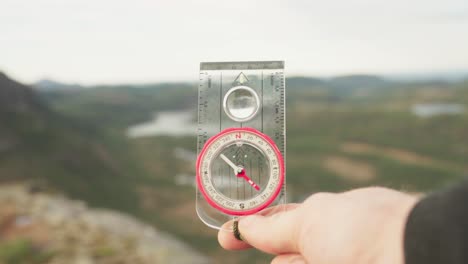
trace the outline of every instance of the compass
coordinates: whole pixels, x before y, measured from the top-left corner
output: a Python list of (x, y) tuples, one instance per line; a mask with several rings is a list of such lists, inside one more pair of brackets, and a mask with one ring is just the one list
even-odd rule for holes
[(223, 226), (228, 220), (236, 221), (239, 217), (257, 213), (268, 207), (273, 208), (262, 213), (268, 215), (284, 209), (283, 205), (286, 201), (286, 184), (285, 165), (286, 143), (286, 122), (284, 61), (234, 61), (229, 62), (200, 62), (200, 70), (198, 92), (198, 116), (196, 178), (196, 212), (200, 220), (209, 227), (229, 231), (234, 230)]
[(269, 206), (276, 198), (280, 192), (284, 181), (284, 162), (280, 151), (272, 139), (258, 130), (251, 128), (228, 128), (215, 135), (208, 140), (199, 154), (196, 165), (196, 177), (198, 187), (208, 203), (216, 209), (226, 214), (236, 216), (253, 214)]

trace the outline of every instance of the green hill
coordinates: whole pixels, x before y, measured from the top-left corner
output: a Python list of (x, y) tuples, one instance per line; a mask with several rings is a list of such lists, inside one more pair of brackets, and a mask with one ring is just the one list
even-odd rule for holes
[[(133, 183), (134, 179), (132, 175), (128, 174), (128, 168), (112, 154), (104, 142), (99, 140), (99, 131), (95, 128), (84, 123), (67, 118), (49, 109), (31, 88), (11, 80), (5, 74), (0, 74), (0, 121), (1, 125), (0, 130), (0, 182), (24, 181), (36, 186), (54, 191), (65, 193), (74, 198), (84, 199), (96, 206), (104, 206), (118, 209), (133, 210), (136, 204), (136, 196), (128, 186)], [(120, 195), (125, 192), (125, 196)]]

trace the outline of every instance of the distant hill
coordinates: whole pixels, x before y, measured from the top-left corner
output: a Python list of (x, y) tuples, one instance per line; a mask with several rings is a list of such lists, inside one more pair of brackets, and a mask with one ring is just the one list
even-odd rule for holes
[(370, 75), (350, 75), (348, 76), (342, 76), (331, 78), (327, 80), (327, 85), (333, 88), (344, 89), (370, 88), (384, 88), (389, 86), (393, 83), (378, 76)]
[(72, 90), (81, 89), (84, 87), (78, 84), (69, 84), (63, 83), (48, 79), (43, 79), (33, 84), (32, 85), (33, 88), (43, 91), (67, 90)]
[(310, 102), (319, 101), (326, 101), (330, 102), (344, 99), (342, 98), (358, 95), (364, 95), (377, 94), (386, 91), (388, 88), (398, 86), (398, 82), (391, 81), (379, 76), (373, 75), (350, 75), (346, 76), (340, 76), (328, 78), (302, 77), (289, 77), (286, 79), (287, 95), (287, 99), (290, 103), (294, 101), (303, 101), (305, 100)]
[(463, 70), (447, 71), (436, 72), (412, 73), (392, 74), (388, 74), (384, 77), (392, 80), (403, 82), (429, 82), (433, 81), (444, 82), (459, 82), (465, 79), (468, 79), (468, 69)]
[(287, 85), (288, 88), (295, 89), (300, 89), (305, 87), (309, 87), (320, 86), (324, 85), (326, 81), (324, 79), (311, 77), (294, 76), (286, 79)]
[[(159, 84), (150, 84), (104, 85), (88, 87), (71, 91), (67, 90), (41, 90), (40, 95), (54, 108), (58, 111), (68, 113), (74, 120), (83, 120), (96, 126), (114, 127), (118, 126), (120, 130), (130, 125), (151, 119), (155, 111), (161, 110), (194, 109), (197, 103), (197, 86), (189, 83), (161, 83)], [(127, 113), (124, 115), (115, 115), (122, 112)]]
[(315, 89), (325, 89), (336, 95), (351, 94), (358, 90), (380, 90), (397, 84), (396, 82), (388, 80), (382, 77), (374, 75), (348, 75), (346, 76), (340, 76), (328, 78), (302, 77), (290, 77), (286, 79), (288, 92), (290, 91), (294, 93), (301, 91)]

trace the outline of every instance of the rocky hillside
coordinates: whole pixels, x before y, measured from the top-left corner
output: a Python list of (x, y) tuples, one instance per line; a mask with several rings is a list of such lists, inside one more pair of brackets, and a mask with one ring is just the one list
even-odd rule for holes
[(27, 190), (24, 186), (15, 184), (0, 187), (0, 263), (54, 263), (87, 264), (95, 263), (99, 264), (124, 263), (142, 264), (165, 263), (208, 263), (208, 259), (200, 255), (184, 244), (169, 235), (156, 230), (152, 227), (142, 223), (133, 217), (116, 211), (90, 208), (84, 202), (70, 200), (63, 197)]
[(31, 112), (44, 110), (45, 108), (40, 102), (34, 93), (30, 88), (19, 83), (11, 79), (7, 76), (4, 73), (0, 72), (0, 111), (17, 112)]

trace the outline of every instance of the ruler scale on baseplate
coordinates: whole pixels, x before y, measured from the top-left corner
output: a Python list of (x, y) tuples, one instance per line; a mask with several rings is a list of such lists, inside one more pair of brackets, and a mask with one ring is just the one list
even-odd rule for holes
[(201, 220), (211, 227), (218, 228), (227, 220), (237, 216), (255, 213), (267, 207), (285, 202), (285, 102), (284, 61), (262, 61), (260, 62), (207, 62), (200, 65), (197, 148), (198, 155), (197, 166), (197, 212)]

